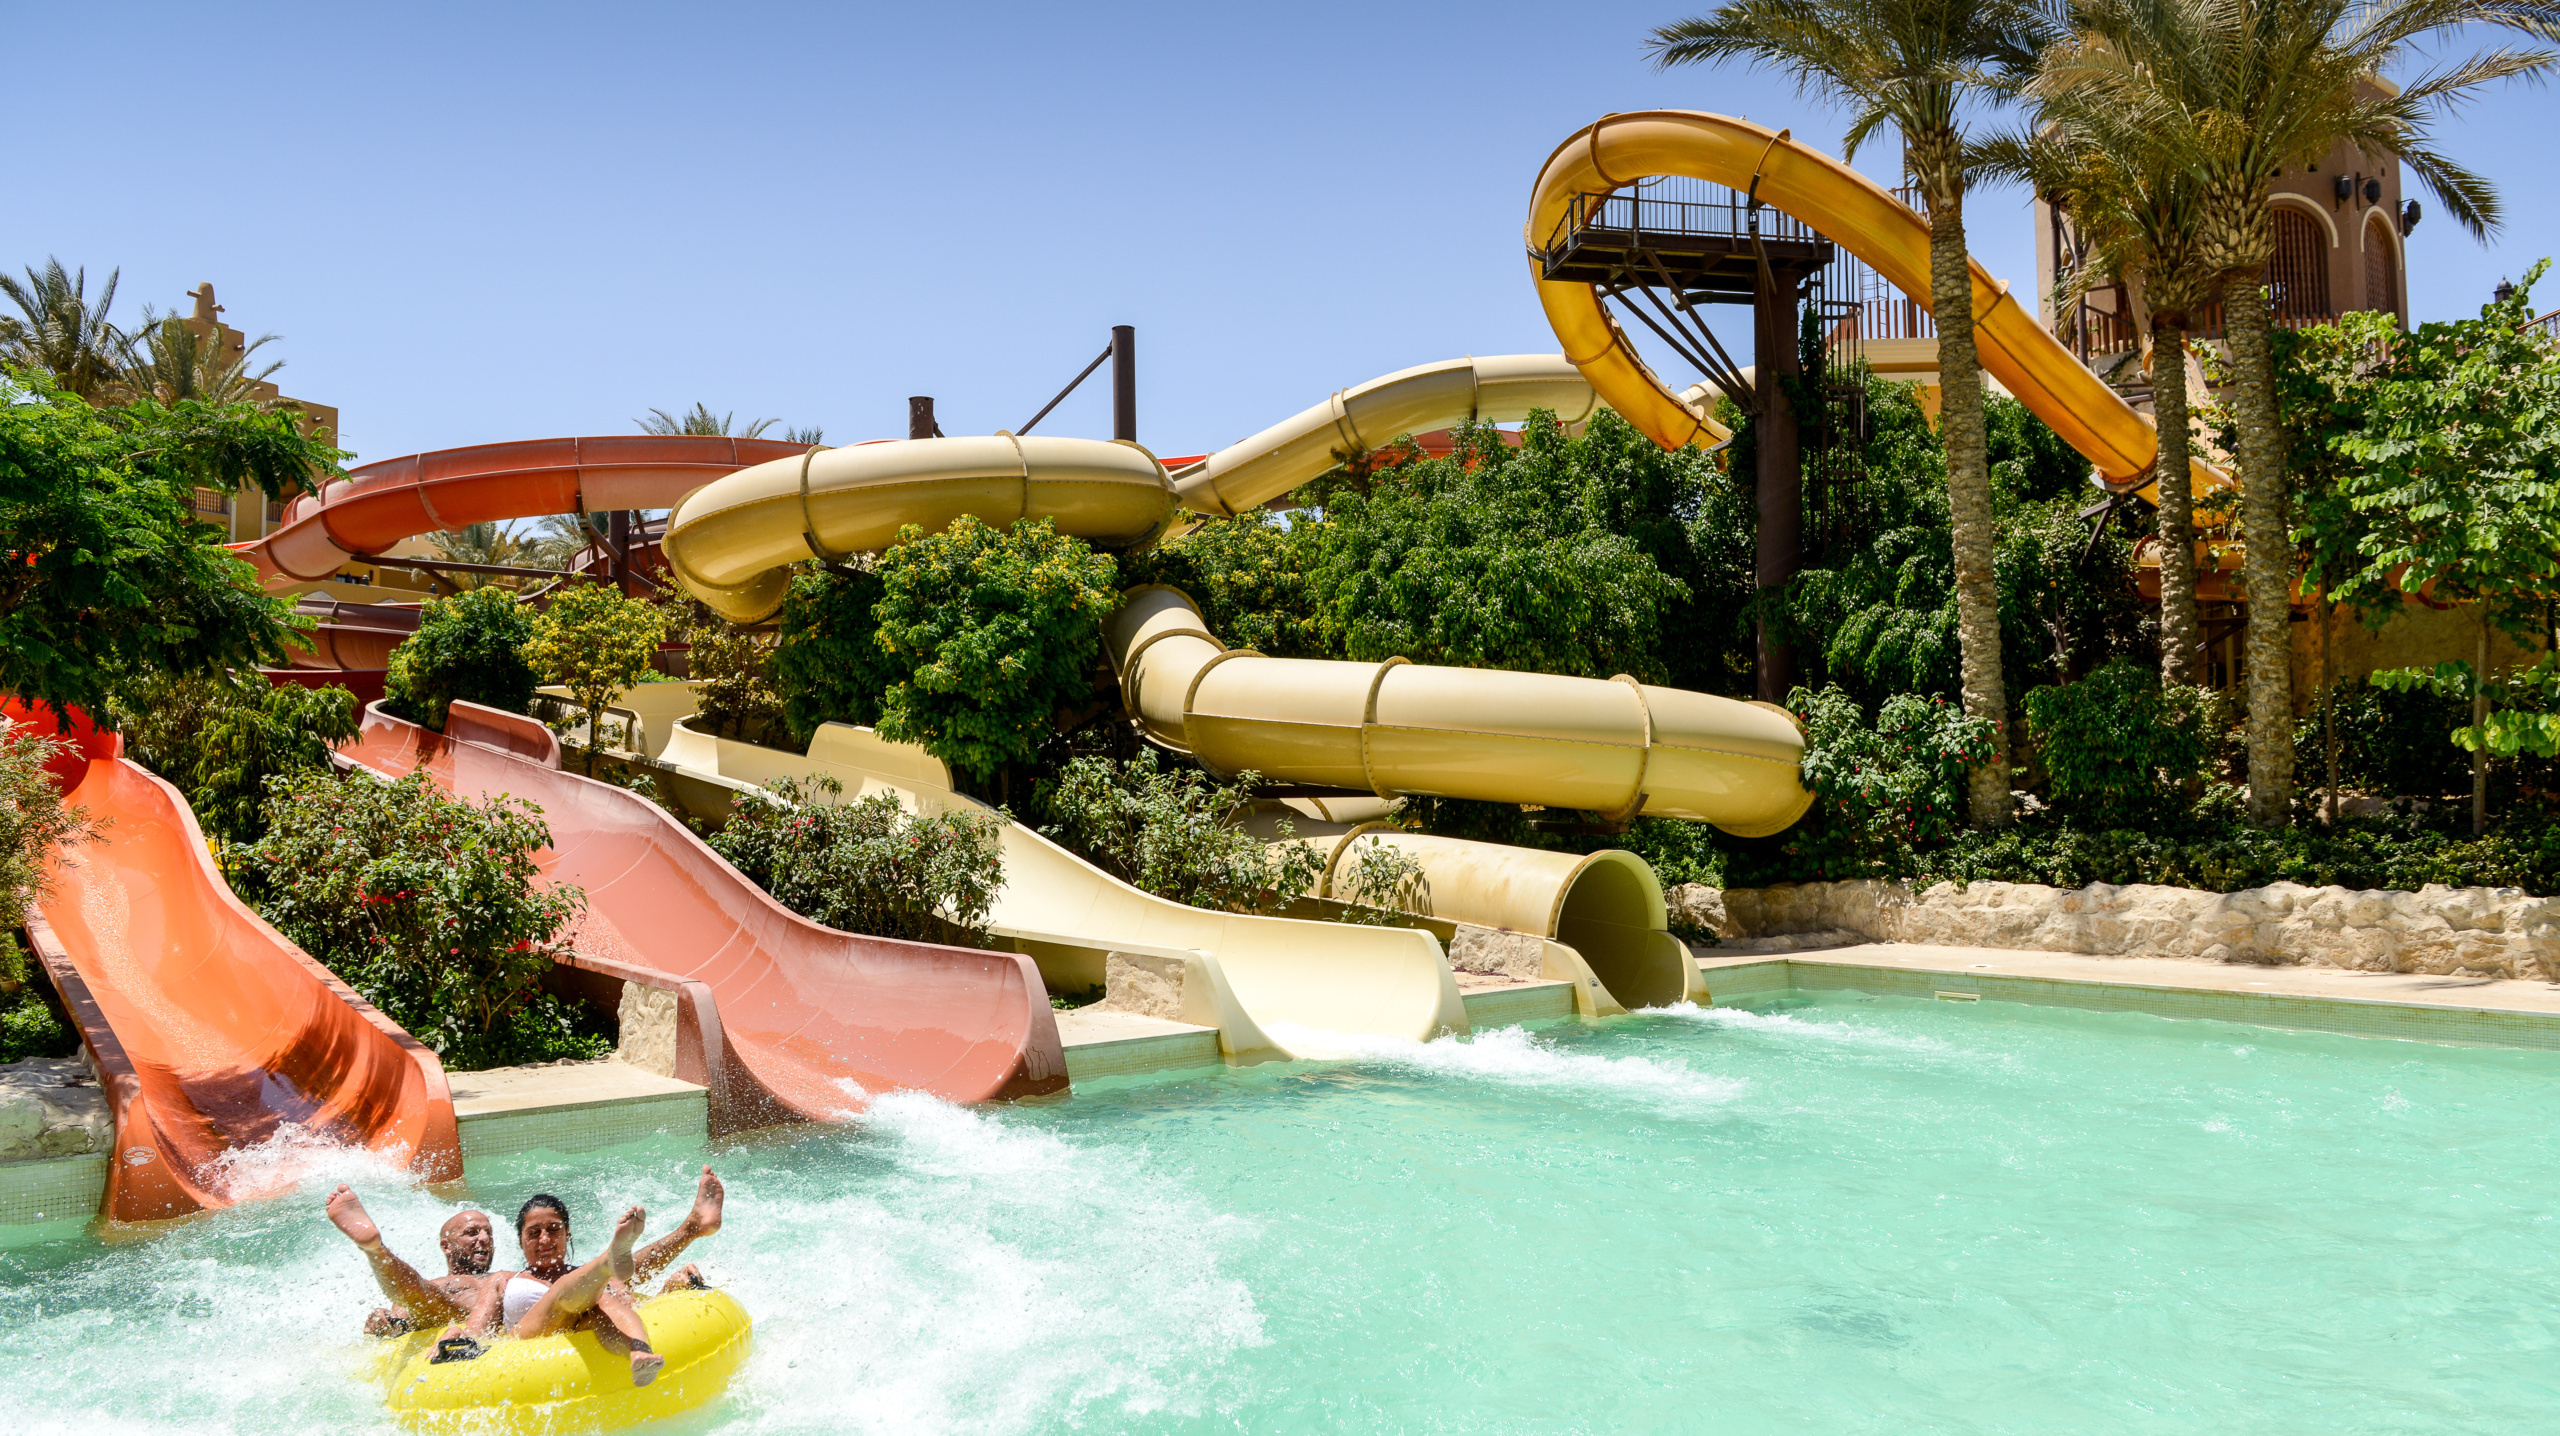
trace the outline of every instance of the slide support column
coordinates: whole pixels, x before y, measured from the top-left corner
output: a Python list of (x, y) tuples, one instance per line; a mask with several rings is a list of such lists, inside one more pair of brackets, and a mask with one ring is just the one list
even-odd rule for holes
[(1112, 328), (1113, 394), (1113, 439), (1132, 442), (1137, 441), (1135, 354), (1134, 326), (1119, 325)]
[[(1762, 595), (1784, 587), (1801, 567), (1802, 462), (1800, 427), (1781, 376), (1795, 376), (1800, 368), (1795, 301), (1801, 279), (1792, 272), (1762, 264), (1754, 301), (1754, 433), (1758, 522), (1754, 585)], [(1792, 647), (1775, 637), (1771, 620), (1765, 616), (1758, 621), (1756, 698), (1783, 705), (1795, 679)]]

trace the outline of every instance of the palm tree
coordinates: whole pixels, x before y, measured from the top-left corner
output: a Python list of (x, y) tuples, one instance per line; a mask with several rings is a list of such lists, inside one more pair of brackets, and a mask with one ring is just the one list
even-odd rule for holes
[(2469, 24), (2500, 26), (2546, 41), (2560, 40), (2560, 0), (2083, 0), (2075, 19), (2088, 38), (2050, 78), (2053, 93), (2081, 92), (2075, 104), (2122, 107), (2128, 120), (2162, 135), (2200, 190), (2198, 261), (2219, 277), (2233, 370), (2247, 593), (2250, 818), (2263, 827), (2282, 827), (2290, 817), (2292, 753), (2289, 619), (2293, 561), (2263, 281), (2274, 243), (2268, 200), (2273, 180), (2286, 168), (2317, 164), (2342, 143), (2370, 155), (2394, 155), (2419, 177), (2458, 224), (2483, 238), (2499, 221), (2499, 203), (2488, 181), (2455, 163), (2429, 140), (2435, 116), (2500, 79), (2541, 76), (2560, 63), (2560, 51), (2500, 47), (2431, 71), (2392, 94), (2382, 76), (2423, 41)]
[(107, 319), (121, 271), (111, 271), (99, 300), (93, 306), (85, 300), (85, 268), (67, 273), (57, 258), (50, 258), (42, 271), (28, 268), (25, 283), (0, 274), (0, 291), (20, 309), (20, 316), (0, 316), (0, 360), (47, 371), (58, 387), (85, 400), (96, 401), (114, 384), (126, 346), (124, 337)]
[(2198, 257), (2202, 194), (2172, 136), (2142, 125), (2123, 107), (2086, 103), (2071, 89), (2043, 95), (2045, 77), (2070, 70), (2085, 39), (2078, 36), (2055, 44), (2024, 93), (2043, 100), (2034, 134), (1997, 137), (1983, 146), (1986, 168), (2026, 181), (2070, 220), (2088, 252), (2056, 304), (2077, 300), (2100, 275), (2137, 279), (2149, 317), (2158, 454), (2152, 471), (2158, 482), (2161, 603), (2160, 631), (2162, 682), (2169, 685), (2193, 685), (2203, 640), (2196, 593), (2190, 407), (2186, 383), (2187, 335), (2195, 310), (2210, 300), (2219, 279)]
[[(679, 417), (653, 407), (650, 418), (636, 421), (644, 433), (658, 435), (731, 436), (734, 412), (715, 415), (698, 400), (690, 410)], [(756, 438), (778, 421), (772, 417), (753, 421), (738, 437)]]
[(214, 404), (246, 403), (271, 408), (279, 401), (259, 395), (258, 388), (285, 364), (276, 359), (251, 372), (252, 355), (278, 337), (268, 333), (248, 342), (239, 354), (225, 358), (219, 339), (200, 336), (175, 314), (157, 315), (146, 305), (145, 324), (137, 340), (126, 346), (126, 361), (118, 377), (120, 386), (139, 397), (150, 397), (165, 405), (193, 397)]
[[(523, 541), (496, 523), (480, 522), (455, 531), (440, 531), (427, 535), (428, 542), (439, 558), (448, 562), (501, 565), (523, 565), (530, 556)], [(439, 575), (459, 589), (475, 588), (489, 582), (492, 576), (465, 572)]]
[(1940, 428), (1947, 459), (1964, 709), (1994, 723), (1995, 757), (1970, 775), (1970, 810), (1977, 827), (2006, 826), (2013, 817), (1983, 393), (1976, 341), (1962, 204), (1977, 160), (1960, 112), (1971, 102), (1998, 99), (1994, 75), (2026, 70), (2048, 37), (2045, 17), (2024, 0), (1729, 0), (1712, 13), (1657, 29), (1648, 45), (1659, 67), (1735, 60), (1790, 72), (1801, 91), (1820, 95), (1853, 111), (1843, 148), (1849, 158), (1879, 128), (1890, 124), (1902, 133), (1905, 166), (1925, 197), (1931, 234), (1931, 303), (1937, 332), (1942, 408)]

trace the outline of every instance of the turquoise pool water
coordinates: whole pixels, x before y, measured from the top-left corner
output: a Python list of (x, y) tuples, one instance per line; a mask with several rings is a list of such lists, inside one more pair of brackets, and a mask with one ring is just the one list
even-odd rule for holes
[[(734, 1225), (697, 1251), (758, 1316), (757, 1354), (723, 1406), (660, 1430), (766, 1432), (1899, 1431), (2537, 1431), (2560, 1422), (2559, 1054), (2458, 1049), (2064, 1010), (1829, 997), (1381, 1048), (1365, 1058), (1096, 1085), (1051, 1106), (975, 1111), (893, 1096), (858, 1128), (766, 1138), (719, 1148)], [(306, 1198), (227, 1211), (151, 1243), (107, 1248), (81, 1237), (0, 1251), (0, 1392), (20, 1430), (312, 1432), (378, 1426), (373, 1393), (349, 1380), (350, 1332), (372, 1298), (360, 1259), (320, 1219), (318, 1190), (352, 1175), (398, 1247), (424, 1256), (447, 1204), (354, 1165), (318, 1174)], [(590, 1242), (607, 1210), (637, 1199), (672, 1218), (700, 1146), (675, 1142), (474, 1170), (493, 1206), (545, 1187), (568, 1197)]]

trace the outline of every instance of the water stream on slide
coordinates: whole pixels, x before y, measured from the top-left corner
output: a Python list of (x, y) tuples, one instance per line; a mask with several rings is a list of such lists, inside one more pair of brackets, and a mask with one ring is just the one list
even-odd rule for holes
[[(974, 1111), (893, 1095), (858, 1126), (718, 1145), (733, 1225), (695, 1251), (757, 1316), (756, 1353), (722, 1405), (653, 1430), (767, 1432), (1762, 1430), (2136, 1431), (2527, 1430), (2549, 1419), (2560, 1347), (2559, 1150), (2547, 1138), (2560, 1054), (2455, 1049), (2119, 1015), (1835, 997), (1737, 1010), (1680, 1010), (1423, 1045), (1383, 1044), (1357, 1058), (1093, 1085), (1050, 1105)], [(151, 1242), (107, 1247), (80, 1235), (0, 1251), (0, 1390), (16, 1430), (302, 1433), (383, 1426), (373, 1391), (349, 1376), (370, 1288), (360, 1259), (321, 1219), (317, 1194), (342, 1177), (360, 1185), (396, 1247), (423, 1257), (449, 1204), (345, 1158), (293, 1197), (220, 1212)], [(608, 1211), (638, 1200), (672, 1220), (703, 1148), (672, 1139), (581, 1157), (531, 1156), (474, 1168), (474, 1190), (506, 1210), (535, 1188), (567, 1197), (587, 1250)]]

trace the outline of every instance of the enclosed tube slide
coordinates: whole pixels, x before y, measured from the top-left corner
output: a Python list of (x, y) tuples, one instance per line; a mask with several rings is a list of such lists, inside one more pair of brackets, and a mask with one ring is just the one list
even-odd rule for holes
[(462, 797), (509, 794), (539, 804), (553, 840), (539, 860), (548, 874), (584, 887), (590, 906), (574, 938), (582, 964), (672, 990), (701, 985), (692, 1002), (703, 1050), (688, 1078), (710, 1087), (714, 1130), (728, 1132), (791, 1120), (834, 1121), (861, 1109), (879, 1092), (913, 1089), (966, 1103), (1064, 1090), (1068, 1079), (1055, 1021), (1036, 968), (1027, 957), (846, 934), (804, 920), (765, 895), (656, 805), (628, 791), (560, 771), (557, 740), (530, 718), (456, 702), (443, 736), (368, 708), (363, 728), (341, 757), (384, 777), (400, 776), (424, 763), (436, 782)]
[[(1231, 1060), (1330, 1055), (1307, 1047), (1329, 1032), (1418, 1040), (1469, 1029), (1460, 994), (1436, 939), (1427, 932), (1213, 912), (1149, 895), (1086, 863), (1018, 821), (1002, 828), (1005, 880), (988, 915), (995, 935), (1033, 957), (1062, 990), (1101, 987), (1111, 952), (1181, 958), (1185, 963), (1183, 1020), (1219, 1029), (1223, 1054)], [(832, 723), (819, 727), (805, 756), (719, 738), (679, 723), (659, 759), (681, 773), (747, 789), (781, 778), (834, 777), (847, 799), (886, 792), (915, 812), (984, 811), (981, 805), (951, 789), (947, 768), (922, 750), (882, 740), (870, 729)], [(1305, 1029), (1284, 1044), (1270, 1037), (1266, 1024)]]
[[(76, 1021), (111, 1102), (117, 1134), (102, 1209), (112, 1221), (154, 1220), (215, 1208), (288, 1186), (299, 1176), (292, 1145), (281, 1145), (275, 1162), (226, 1162), (231, 1152), (292, 1135), (369, 1149), (433, 1183), (462, 1177), (457, 1125), (439, 1059), (241, 903), (214, 867), (202, 831), (176, 789), (121, 756), (121, 739), (76, 717), (60, 734), (78, 749), (55, 764), (55, 778), (98, 827), (96, 841), (64, 850), (50, 866), (52, 890), (29, 915), (29, 935)], [(7, 719), (57, 732), (54, 718), (8, 703)]]
[(1801, 816), (1812, 800), (1798, 780), (1802, 738), (1791, 717), (1773, 707), (1637, 683), (1477, 669), (1427, 667), (1392, 658), (1378, 663), (1272, 658), (1226, 647), (1210, 634), (1192, 601), (1177, 589), (1151, 585), (1132, 590), (1104, 630), (1129, 709), (1151, 738), (1220, 772), (1254, 770), (1280, 781), (1391, 795), (1425, 795), (1589, 810), (1622, 821), (1643, 814), (1710, 822), (1741, 837), (1780, 832)]
[[(1649, 111), (1610, 115), (1577, 132), (1554, 151), (1535, 182), (1524, 234), (1534, 278), (1576, 195), (1603, 195), (1652, 176), (1681, 175), (1743, 191), (1814, 227), (1922, 304), (1930, 302), (1928, 222), (1860, 173), (1773, 130), (1739, 119), (1701, 112)], [(2056, 341), (2009, 289), (1974, 261), (1971, 276), (1981, 366), (2094, 464), (2110, 489), (2150, 494), (2158, 441), (2151, 420), (2135, 411)], [(1643, 363), (1591, 284), (1537, 279), (1539, 299), (1567, 355), (1604, 401), (1665, 447), (1720, 441), (1726, 434), (1700, 409), (1685, 402)], [(2220, 471), (2198, 460), (2191, 475), (2199, 491), (2225, 483)]]

